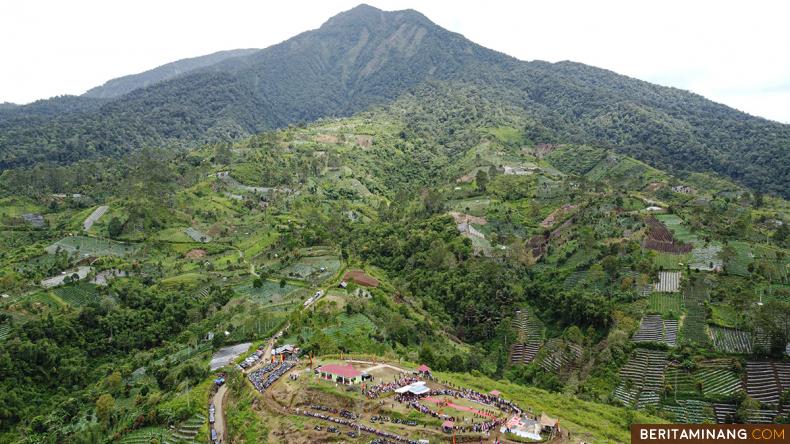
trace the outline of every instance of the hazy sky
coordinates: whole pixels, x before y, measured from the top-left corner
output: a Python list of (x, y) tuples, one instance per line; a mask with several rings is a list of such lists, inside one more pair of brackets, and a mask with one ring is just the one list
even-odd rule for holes
[[(790, 3), (782, 1), (654, 1), (554, 0), (488, 1), (368, 0), (369, 4), (388, 10), (415, 8), (438, 24), (483, 45), (525, 60), (571, 60), (586, 63), (652, 82), (687, 89), (752, 114), (790, 123)], [(331, 16), (357, 5), (359, 0), (283, 1), (123, 0), (1, 0), (0, 7), (0, 101), (23, 103), (60, 94), (79, 94), (114, 77), (140, 72), (177, 59), (228, 49), (270, 46), (305, 30), (316, 28)]]

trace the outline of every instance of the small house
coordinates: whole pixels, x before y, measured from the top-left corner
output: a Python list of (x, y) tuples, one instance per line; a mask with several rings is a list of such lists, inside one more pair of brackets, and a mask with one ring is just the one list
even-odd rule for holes
[(318, 368), (317, 371), (321, 378), (329, 381), (333, 381), (344, 384), (349, 385), (360, 383), (362, 380), (362, 373), (350, 364), (327, 364)]

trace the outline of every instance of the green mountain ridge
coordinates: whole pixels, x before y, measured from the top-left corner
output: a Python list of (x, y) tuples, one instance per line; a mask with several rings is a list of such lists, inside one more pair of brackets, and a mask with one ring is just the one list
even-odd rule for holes
[[(332, 116), (348, 116), (374, 105), (389, 103), (427, 81), (467, 82), (507, 105), (521, 108), (533, 121), (524, 131), (535, 141), (558, 143), (586, 143), (610, 147), (660, 167), (686, 172), (716, 172), (752, 188), (787, 196), (790, 126), (748, 115), (682, 90), (658, 86), (578, 63), (523, 62), (475, 44), (436, 25), (415, 10), (386, 12), (364, 4), (330, 19), (317, 30), (308, 31), (279, 44), (247, 55), (223, 54), (226, 58), (211, 64), (217, 54), (197, 59), (203, 67), (192, 66), (182, 75), (169, 79), (183, 61), (148, 72), (149, 77), (161, 69), (168, 73), (131, 83), (142, 86), (106, 103), (95, 102), (70, 108), (59, 108), (57, 100), (0, 112), (0, 169), (46, 161), (67, 162), (99, 155), (116, 155), (148, 145), (167, 144), (178, 146), (237, 138), (260, 131)], [(56, 107), (44, 117), (34, 109)]]

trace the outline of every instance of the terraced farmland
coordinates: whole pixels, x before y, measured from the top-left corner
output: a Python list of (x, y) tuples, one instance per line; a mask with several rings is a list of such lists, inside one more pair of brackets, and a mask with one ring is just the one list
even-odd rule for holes
[(341, 262), (337, 256), (318, 256), (316, 257), (302, 257), (299, 261), (289, 265), (279, 271), (278, 274), (287, 278), (317, 282), (321, 282), (335, 275), (341, 267)]
[(173, 441), (178, 442), (185, 442), (190, 443), (194, 442), (200, 428), (206, 421), (206, 417), (201, 414), (196, 414), (183, 423), (173, 432), (172, 437)]
[(6, 339), (9, 335), (11, 330), (11, 324), (7, 321), (3, 321), (0, 325), (0, 341), (2, 341)]
[(545, 370), (551, 372), (556, 372), (574, 366), (577, 361), (581, 358), (583, 351), (579, 345), (565, 341), (559, 338), (555, 338), (546, 342), (543, 348), (545, 355), (538, 364)]
[(184, 230), (185, 234), (189, 237), (196, 242), (207, 243), (212, 241), (212, 237), (194, 228), (190, 227)]
[(97, 286), (86, 282), (79, 282), (70, 285), (58, 287), (53, 290), (56, 296), (72, 306), (81, 306), (86, 305), (98, 298)]
[(646, 315), (641, 320), (639, 329), (632, 338), (632, 342), (649, 342), (664, 343), (670, 346), (675, 346), (677, 341), (677, 335), (678, 323), (674, 320), (662, 320), (661, 315)]
[(753, 342), (751, 333), (736, 329), (723, 327), (710, 326), (710, 335), (714, 346), (717, 350), (725, 353), (742, 354), (751, 354)]
[(727, 368), (721, 367), (703, 367), (694, 372), (695, 379), (699, 381), (701, 385), (703, 394), (707, 397), (730, 396), (744, 389), (741, 381), (735, 373)]
[(765, 404), (770, 404), (777, 405), (781, 395), (784, 391), (790, 389), (790, 363), (774, 362), (763, 361), (761, 362), (747, 362), (746, 371), (746, 390), (749, 396)]
[(682, 423), (688, 423), (697, 424), (715, 422), (715, 412), (712, 404), (704, 401), (694, 400), (678, 400), (676, 405), (666, 405), (662, 406), (663, 410), (670, 412), (674, 415), (675, 422)]
[(691, 372), (680, 367), (674, 366), (667, 367), (665, 374), (665, 385), (671, 388), (671, 392), (673, 396), (683, 398), (690, 396), (696, 396), (698, 393), (697, 386), (697, 382)]
[(124, 435), (119, 442), (121, 444), (149, 444), (153, 442), (166, 443), (172, 443), (174, 442), (169, 431), (163, 427), (147, 427), (138, 429)]
[(51, 255), (57, 251), (65, 251), (71, 254), (78, 254), (82, 257), (107, 256), (118, 256), (122, 257), (136, 253), (139, 249), (137, 245), (114, 241), (107, 239), (100, 239), (84, 236), (69, 236), (58, 241), (46, 248)]
[(286, 283), (284, 287), (280, 287), (279, 282), (264, 280), (261, 287), (255, 288), (251, 282), (234, 287), (234, 291), (238, 294), (243, 295), (260, 304), (265, 305), (275, 305), (290, 302), (294, 304), (300, 302), (294, 293), (301, 288), (291, 284)]
[(651, 313), (656, 313), (662, 315), (667, 315), (671, 314), (678, 315), (682, 312), (683, 305), (682, 307), (683, 297), (677, 294), (654, 292), (648, 295), (648, 311)]
[(510, 362), (516, 364), (528, 364), (533, 361), (539, 350), (542, 344), (543, 331), (544, 325), (531, 310), (526, 309), (516, 311), (516, 315), (513, 322), (513, 326), (517, 333), (517, 343), (511, 346), (510, 355)]
[(658, 273), (658, 282), (654, 286), (654, 291), (659, 292), (667, 292), (671, 293), (679, 291), (681, 278), (681, 272), (677, 271), (671, 272), (667, 271), (663, 271)]
[(706, 345), (710, 342), (707, 333), (705, 302), (708, 298), (708, 291), (702, 276), (695, 276), (683, 293), (683, 303), (687, 313), (683, 325), (682, 334), (683, 340), (696, 343), (700, 345)]
[(640, 408), (657, 405), (664, 386), (664, 373), (667, 366), (666, 352), (639, 348), (634, 351), (629, 360), (620, 370), (620, 382), (613, 394), (613, 398), (625, 405)]
[[(732, 404), (713, 404), (716, 422), (721, 424), (724, 423), (733, 423), (736, 415), (737, 407)], [(772, 423), (777, 415), (777, 411), (772, 409), (764, 409), (766, 408), (758, 410), (748, 410), (747, 413), (749, 423)]]

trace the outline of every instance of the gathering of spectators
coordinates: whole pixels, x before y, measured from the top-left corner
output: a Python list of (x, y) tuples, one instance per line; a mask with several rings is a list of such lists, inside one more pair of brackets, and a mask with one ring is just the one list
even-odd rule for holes
[(305, 410), (296, 409), (296, 413), (305, 416), (319, 419), (350, 427), (359, 431), (375, 435), (382, 438), (392, 440), (403, 443), (412, 444), (418, 444), (418, 441), (390, 432), (378, 430), (366, 425), (355, 422), (349, 419), (333, 417), (322, 413), (312, 412)]
[(371, 387), (367, 387), (364, 391), (364, 394), (370, 399), (375, 399), (389, 392), (395, 391), (397, 389), (413, 383), (418, 382), (417, 378), (411, 376), (399, 375), (395, 381), (387, 383), (382, 383)]

